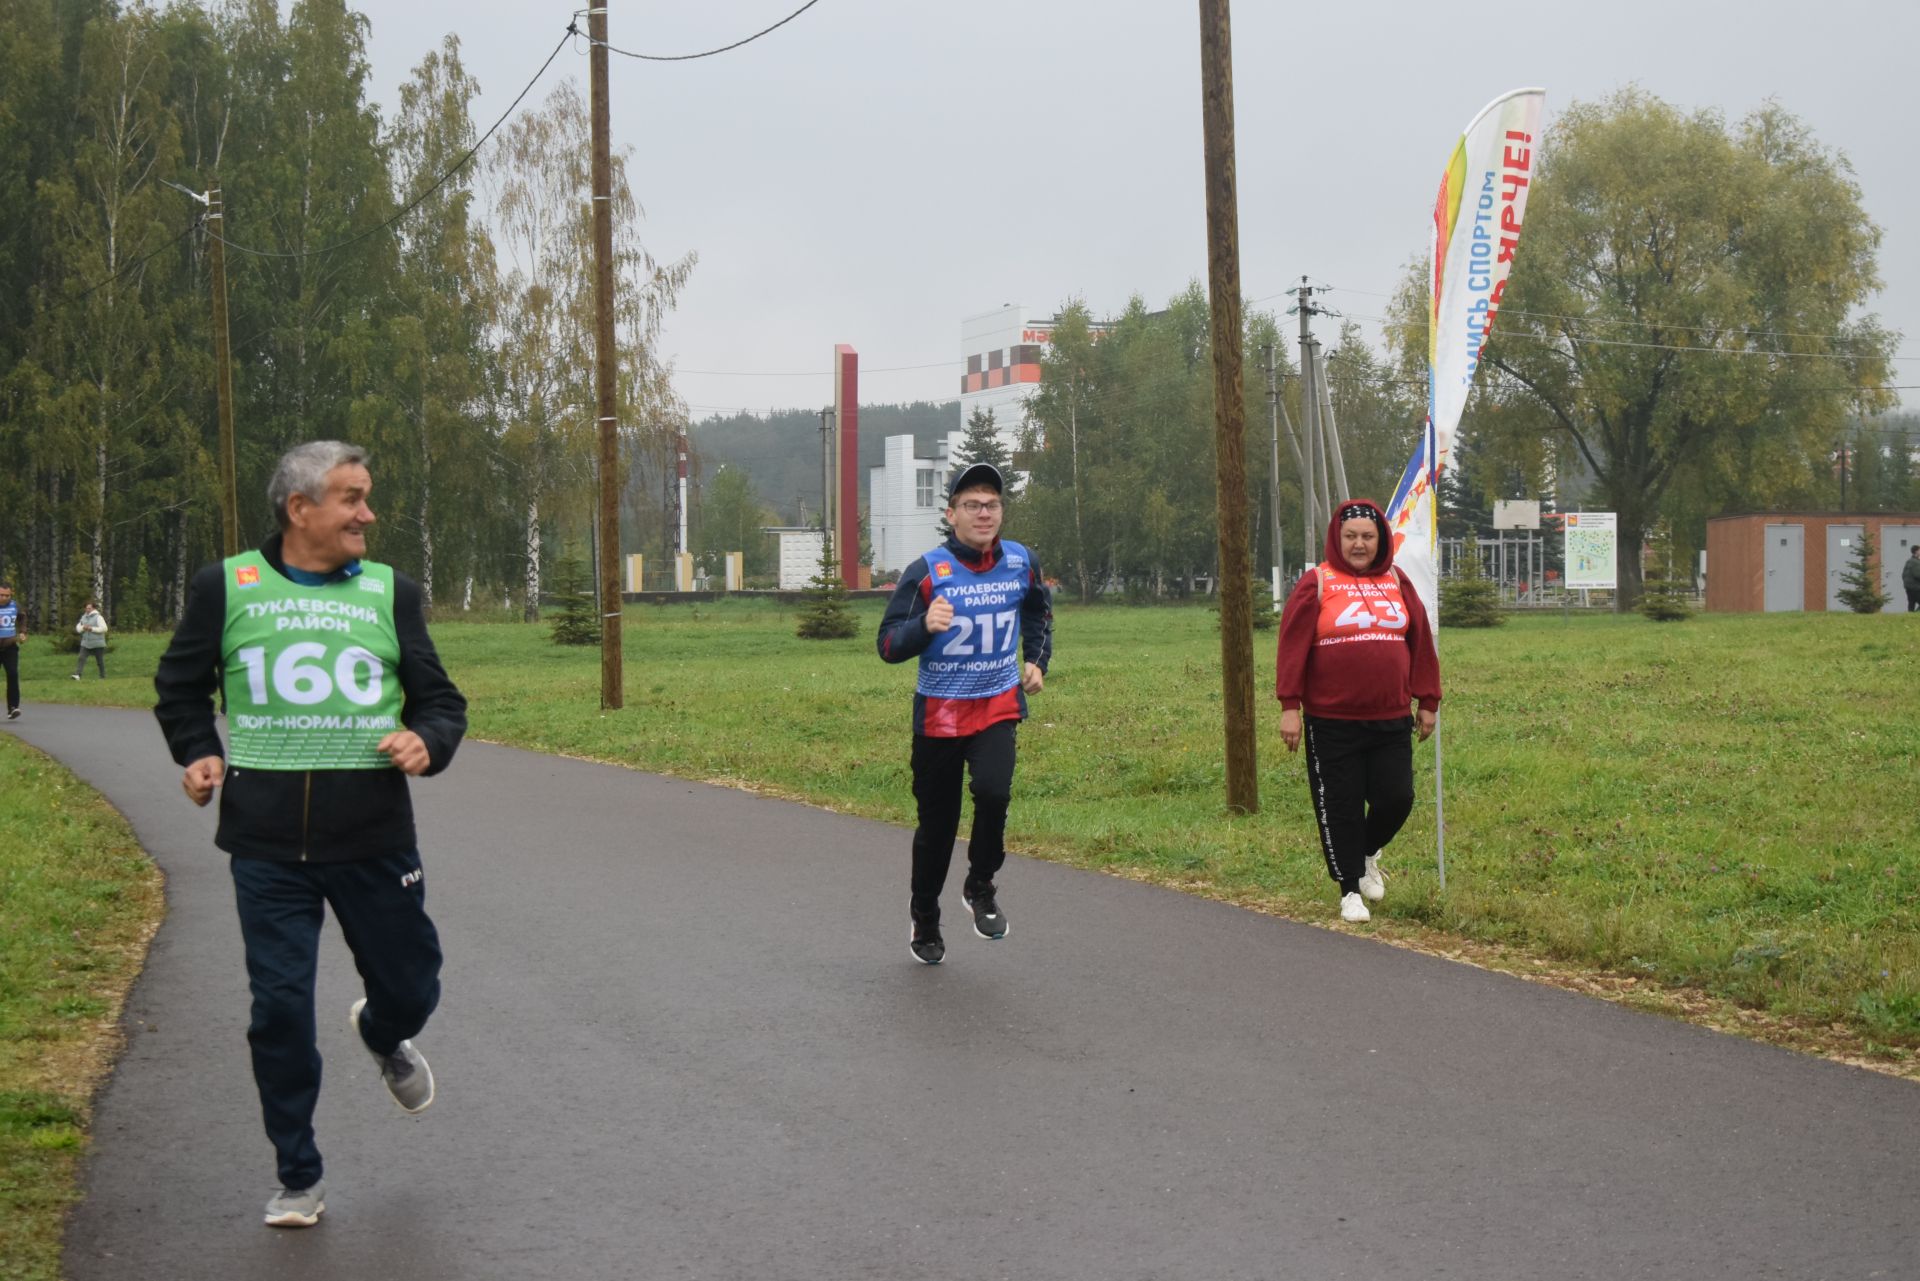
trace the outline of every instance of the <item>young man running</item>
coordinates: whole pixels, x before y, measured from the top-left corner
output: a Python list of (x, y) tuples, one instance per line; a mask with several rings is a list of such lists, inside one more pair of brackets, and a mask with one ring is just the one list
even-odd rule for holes
[(945, 958), (938, 899), (948, 874), (960, 817), (963, 771), (969, 775), (974, 809), (963, 898), (979, 937), (998, 940), (1008, 933), (1008, 920), (998, 904), (994, 877), (1004, 863), (1004, 834), (1015, 765), (1017, 724), (1027, 715), (1026, 695), (1041, 691), (1051, 652), (1050, 599), (1032, 554), (1022, 545), (999, 538), (1004, 512), (1002, 475), (992, 464), (976, 463), (962, 469), (950, 484), (945, 517), (954, 534), (904, 571), (881, 622), (876, 645), (886, 662), (920, 661), (913, 712), (912, 772), (919, 819), (912, 846), (910, 950), (916, 960), (933, 966)]
[[(216, 845), (229, 854), (253, 1003), (248, 1038), (266, 1132), (276, 1150), (281, 1191), (267, 1203), (265, 1222), (276, 1227), (312, 1227), (325, 1209), (321, 1158), (311, 1126), (322, 1075), (315, 1026), (315, 982), (322, 916), (332, 909), (367, 993), (350, 1007), (350, 1023), (395, 1101), (408, 1113), (422, 1112), (435, 1098), (432, 1071), (412, 1042), (438, 1003), (442, 955), (435, 926), (428, 916), (407, 778), (444, 770), (466, 730), (465, 699), (446, 675), (427, 632), (419, 586), (390, 567), (365, 560), (371, 481), (363, 450), (328, 440), (298, 446), (281, 458), (268, 491), (281, 530), (257, 549), (201, 568), (192, 581), (187, 608), (156, 675), (157, 714), (191, 801), (203, 806), (222, 788)], [(230, 749), (223, 749), (210, 701), (217, 688), (229, 713)]]

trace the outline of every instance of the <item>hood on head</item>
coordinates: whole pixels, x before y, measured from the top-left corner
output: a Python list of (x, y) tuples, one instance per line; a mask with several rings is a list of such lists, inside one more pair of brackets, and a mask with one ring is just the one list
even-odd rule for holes
[(1324, 551), (1324, 563), (1342, 570), (1348, 569), (1340, 544), (1340, 530), (1343, 523), (1340, 513), (1356, 505), (1368, 509), (1379, 528), (1380, 535), (1379, 550), (1367, 572), (1369, 576), (1383, 575), (1391, 569), (1393, 562), (1393, 549), (1392, 534), (1383, 509), (1370, 499), (1356, 498), (1337, 503), (1328, 526)]

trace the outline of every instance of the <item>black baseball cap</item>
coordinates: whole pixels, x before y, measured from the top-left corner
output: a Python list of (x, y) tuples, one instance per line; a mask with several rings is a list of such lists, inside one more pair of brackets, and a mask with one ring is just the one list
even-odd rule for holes
[(965, 467), (954, 476), (949, 485), (947, 493), (947, 502), (950, 507), (956, 496), (965, 490), (985, 485), (990, 487), (997, 493), (1004, 493), (1004, 482), (1001, 472), (990, 463), (976, 462)]

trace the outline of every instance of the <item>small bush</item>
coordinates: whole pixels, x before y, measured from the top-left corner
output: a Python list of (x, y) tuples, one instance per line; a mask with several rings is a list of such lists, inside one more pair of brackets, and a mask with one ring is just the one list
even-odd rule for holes
[(831, 537), (823, 537), (820, 567), (807, 591), (807, 600), (802, 610), (796, 632), (798, 637), (808, 639), (847, 639), (858, 632), (858, 622), (849, 605), (846, 589), (841, 582)]
[(554, 644), (581, 646), (599, 644), (601, 631), (592, 593), (583, 564), (577, 557), (565, 553), (558, 561), (553, 570), (554, 595), (558, 598), (559, 610), (551, 625), (551, 638)]
[(1441, 627), (1487, 628), (1503, 625), (1507, 620), (1499, 605), (1497, 585), (1485, 575), (1478, 548), (1477, 539), (1470, 534), (1456, 563), (1454, 575), (1440, 582), (1439, 620)]
[(1842, 576), (1843, 588), (1836, 593), (1837, 598), (1853, 612), (1860, 614), (1879, 613), (1891, 598), (1880, 588), (1879, 580), (1874, 568), (1875, 542), (1871, 529), (1864, 529), (1856, 545), (1852, 563)]

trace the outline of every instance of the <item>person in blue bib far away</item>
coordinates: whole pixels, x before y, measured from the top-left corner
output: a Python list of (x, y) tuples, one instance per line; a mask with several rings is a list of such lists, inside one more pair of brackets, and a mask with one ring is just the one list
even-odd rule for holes
[(5, 680), (6, 718), (10, 720), (20, 718), (20, 693), (18, 675), (18, 648), (25, 637), (25, 626), (18, 603), (14, 601), (11, 584), (0, 580), (0, 669), (4, 669)]
[[(322, 1076), (315, 1021), (315, 984), (323, 915), (332, 910), (366, 991), (348, 1010), (352, 1036), (373, 1059), (388, 1093), (406, 1113), (421, 1113), (434, 1099), (433, 1073), (413, 1043), (439, 1000), (442, 951), (429, 916), (407, 778), (445, 770), (466, 730), (466, 701), (442, 668), (426, 628), (420, 585), (386, 565), (365, 560), (371, 481), (364, 450), (325, 440), (298, 446), (281, 458), (267, 490), (280, 530), (256, 549), (203, 567), (192, 580), (186, 609), (156, 675), (157, 715), (192, 802), (204, 806), (221, 789), (216, 845), (229, 854), (252, 1000), (248, 1040), (265, 1129), (276, 1151), (281, 1191), (267, 1203), (265, 1223), (278, 1227), (312, 1227), (326, 1207), (313, 1119)], [(212, 699), (217, 689), (227, 710), (228, 745), (217, 734)]]
[(1001, 939), (1009, 932), (993, 880), (1005, 861), (1004, 837), (1015, 765), (1017, 724), (1027, 715), (1027, 695), (1041, 691), (1053, 644), (1050, 599), (1033, 555), (1025, 546), (1002, 538), (1004, 478), (991, 464), (976, 463), (958, 470), (949, 486), (945, 516), (953, 535), (907, 567), (889, 600), (877, 637), (878, 654), (889, 663), (918, 659), (911, 764), (918, 819), (912, 846), (910, 949), (916, 960), (933, 966), (945, 958), (938, 900), (948, 874), (960, 817), (963, 773), (970, 775), (974, 812), (962, 898), (980, 938)]

